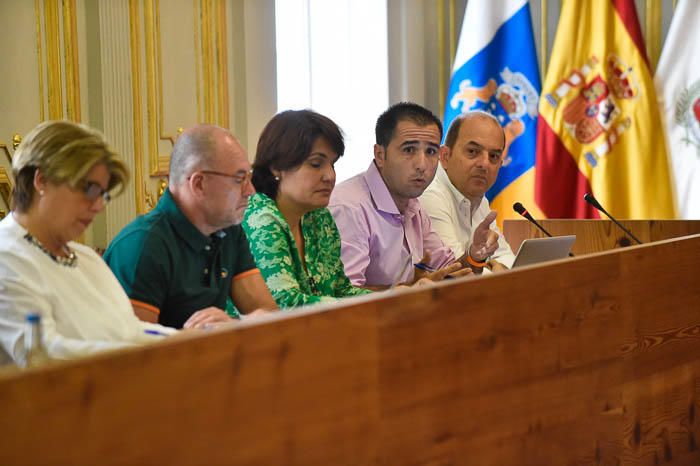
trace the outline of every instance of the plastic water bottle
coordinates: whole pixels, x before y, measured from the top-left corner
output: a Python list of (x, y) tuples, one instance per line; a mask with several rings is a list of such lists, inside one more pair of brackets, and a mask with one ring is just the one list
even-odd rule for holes
[(24, 337), (25, 347), (25, 361), (24, 368), (30, 368), (46, 365), (50, 360), (42, 339), (41, 320), (40, 314), (36, 313), (29, 313), (26, 318), (26, 328)]

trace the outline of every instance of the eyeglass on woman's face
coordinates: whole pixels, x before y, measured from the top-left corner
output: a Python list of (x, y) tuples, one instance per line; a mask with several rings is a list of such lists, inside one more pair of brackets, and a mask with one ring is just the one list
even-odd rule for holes
[(200, 170), (200, 173), (217, 176), (226, 177), (232, 179), (235, 184), (241, 186), (251, 181), (252, 177), (252, 169), (247, 171), (241, 171), (238, 173), (232, 175), (217, 171), (211, 170)]
[(96, 200), (101, 196), (105, 204), (111, 200), (111, 195), (107, 190), (103, 189), (101, 185), (95, 182), (89, 181), (85, 181), (79, 188), (90, 202), (94, 202)]

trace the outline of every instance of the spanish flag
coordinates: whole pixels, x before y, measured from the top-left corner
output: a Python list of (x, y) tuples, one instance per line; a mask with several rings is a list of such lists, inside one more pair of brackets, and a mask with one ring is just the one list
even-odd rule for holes
[(656, 99), (655, 89), (633, 0), (565, 0), (562, 6), (560, 19), (539, 105), (537, 144), (535, 195), (541, 209), (549, 218), (598, 218), (598, 212), (581, 199), (586, 192), (591, 192), (613, 216), (629, 219), (674, 219), (674, 207), (664, 135)]

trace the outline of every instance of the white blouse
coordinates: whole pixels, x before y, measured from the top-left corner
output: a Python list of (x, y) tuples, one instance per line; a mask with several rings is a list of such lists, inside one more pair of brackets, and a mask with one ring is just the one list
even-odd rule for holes
[(74, 267), (59, 264), (37, 246), (24, 237), (28, 233), (9, 213), (0, 223), (0, 365), (12, 362), (22, 365), (24, 361), (24, 344), (25, 320), (28, 313), (37, 312), (41, 315), (43, 340), (50, 357), (56, 359), (71, 359), (100, 351), (116, 349), (159, 340), (164, 335), (175, 333), (174, 329), (140, 321), (133, 312), (129, 299), (101, 257), (89, 247), (73, 242), (68, 245), (76, 253), (77, 261)]

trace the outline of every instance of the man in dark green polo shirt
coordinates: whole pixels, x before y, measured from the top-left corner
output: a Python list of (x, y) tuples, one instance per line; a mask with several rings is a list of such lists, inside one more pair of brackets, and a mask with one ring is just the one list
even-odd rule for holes
[(156, 321), (166, 326), (192, 328), (228, 321), (237, 316), (236, 308), (245, 314), (258, 309), (275, 309), (276, 305), (251, 255), (246, 237), (240, 225), (249, 198), (254, 192), (250, 179), (251, 167), (244, 149), (228, 131), (214, 126), (202, 125), (187, 130), (178, 139), (171, 154), (169, 187), (151, 212), (138, 218), (125, 227), (109, 245), (104, 258), (129, 296), (136, 313), (142, 320)]

